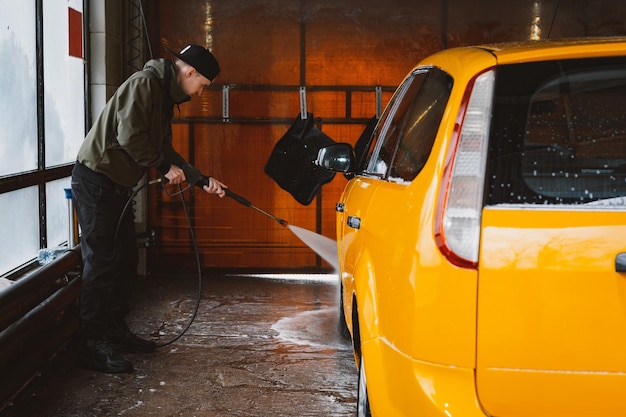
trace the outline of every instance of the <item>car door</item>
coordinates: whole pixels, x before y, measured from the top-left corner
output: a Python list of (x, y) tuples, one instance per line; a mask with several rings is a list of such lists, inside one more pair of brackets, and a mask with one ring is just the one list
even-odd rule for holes
[[(421, 68), (409, 75), (399, 87), (384, 112), (376, 128), (366, 156), (364, 169), (348, 183), (339, 206), (338, 224), (339, 254), (342, 277), (344, 302), (350, 310), (349, 298), (358, 291), (361, 295), (363, 311), (369, 311), (368, 318), (361, 324), (369, 335), (376, 331), (370, 328), (379, 321), (376, 315), (377, 281), (370, 279), (373, 267), (389, 271), (388, 263), (399, 257), (411, 245), (398, 236), (405, 233), (415, 238), (417, 233), (411, 225), (417, 219), (415, 199), (422, 200), (407, 188), (428, 159), (450, 93), (452, 82), (450, 77), (440, 70), (429, 68)], [(352, 311), (346, 311), (346, 316), (350, 323)], [(394, 291), (395, 285), (384, 289), (384, 291)], [(355, 281), (358, 276), (361, 283)]]

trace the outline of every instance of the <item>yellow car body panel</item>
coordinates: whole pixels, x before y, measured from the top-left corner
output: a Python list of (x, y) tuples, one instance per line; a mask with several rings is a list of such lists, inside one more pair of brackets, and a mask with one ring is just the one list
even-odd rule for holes
[[(478, 304), (478, 343), (477, 376), (479, 392), (490, 392), (483, 400), (485, 407), (495, 415), (516, 416), (532, 415), (538, 417), (559, 415), (576, 416), (626, 416), (626, 403), (622, 401), (626, 386), (626, 274), (615, 272), (615, 256), (626, 251), (626, 212), (596, 210), (554, 210), (484, 209)], [(547, 404), (542, 410), (527, 407), (538, 403)], [(605, 404), (610, 404), (610, 409), (600, 412)]]
[[(443, 258), (432, 238), (432, 226), (435, 202), (434, 193), (423, 190), (413, 190), (423, 186), (437, 188), (437, 183), (423, 184), (417, 179), (409, 186), (391, 183), (376, 188), (376, 196), (371, 200), (366, 216), (362, 218), (362, 227), (356, 234), (363, 234), (365, 243), (363, 251), (367, 256), (358, 267), (358, 271), (367, 271), (367, 280), (357, 280), (356, 289), (357, 299), (364, 319), (361, 323), (361, 340), (384, 337), (387, 342), (409, 355), (429, 362), (468, 367), (472, 367), (475, 359), (476, 272), (450, 266)], [(415, 195), (428, 196), (424, 199), (416, 199)]]
[[(372, 415), (379, 416), (413, 415), (423, 417), (455, 416), (472, 417), (485, 417), (474, 391), (474, 369), (442, 365), (424, 362), (405, 356), (385, 340), (378, 338), (362, 343), (363, 355), (368, 358), (368, 389), (371, 393)], [(375, 355), (380, 355), (384, 361), (369, 359)], [(414, 415), (408, 410), (415, 410)]]
[[(460, 128), (468, 86), (476, 75), (503, 64), (586, 57), (625, 55), (625, 39), (604, 41), (585, 39), (552, 43), (551, 47), (543, 42), (460, 48), (442, 51), (423, 60), (416, 68), (439, 68), (455, 80), (427, 163), (411, 182), (394, 181), (360, 173), (350, 180), (342, 196), (337, 216), (338, 249), (343, 305), (347, 326), (352, 333), (358, 367), (360, 354), (364, 360), (368, 394), (373, 417), (416, 416), (580, 417), (626, 415), (626, 408), (620, 399), (626, 391), (626, 274), (615, 272), (615, 255), (626, 250), (626, 210), (594, 208), (565, 209), (561, 207), (487, 208), (482, 210), (479, 260), (474, 268), (456, 265), (447, 258), (434, 235), (441, 193), (447, 191), (442, 179), (452, 153), (451, 140)], [(348, 223), (357, 218), (358, 228)]]

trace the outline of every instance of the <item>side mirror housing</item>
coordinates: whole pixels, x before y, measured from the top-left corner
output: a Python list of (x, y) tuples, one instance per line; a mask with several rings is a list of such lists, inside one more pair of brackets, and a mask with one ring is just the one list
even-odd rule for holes
[(336, 143), (320, 148), (318, 152), (317, 159), (313, 162), (317, 165), (329, 171), (347, 173), (354, 168), (355, 155), (353, 147), (347, 143)]

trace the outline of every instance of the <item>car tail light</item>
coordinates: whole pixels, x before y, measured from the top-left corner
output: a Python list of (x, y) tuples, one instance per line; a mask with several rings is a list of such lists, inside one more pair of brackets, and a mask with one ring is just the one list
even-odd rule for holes
[(492, 69), (477, 76), (468, 88), (457, 121), (457, 125), (446, 163), (435, 223), (435, 237), (441, 251), (454, 265), (473, 269), (477, 266), (480, 236), (480, 224), (483, 201), (484, 175), (490, 123), (492, 97), (495, 75)]

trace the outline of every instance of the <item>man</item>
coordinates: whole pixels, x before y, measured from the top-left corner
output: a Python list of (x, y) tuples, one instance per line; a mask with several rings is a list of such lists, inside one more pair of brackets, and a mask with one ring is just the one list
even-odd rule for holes
[(153, 351), (156, 346), (154, 342), (140, 338), (130, 331), (125, 320), (130, 289), (136, 275), (137, 263), (137, 247), (132, 210), (123, 211), (133, 188), (148, 168), (154, 168), (173, 185), (184, 181), (199, 186), (208, 193), (224, 196), (226, 186), (216, 179), (205, 177), (173, 149), (171, 123), (175, 106), (190, 100), (190, 96), (198, 95), (211, 84), (221, 70), (216, 59), (207, 49), (197, 45), (189, 45), (178, 54), (168, 51), (176, 56), (176, 60), (156, 59), (148, 61), (142, 70), (133, 74), (117, 89), (88, 133), (78, 153), (71, 181), (73, 199), (82, 233), (81, 242), (83, 265), (80, 316), (84, 341), (80, 359), (83, 366), (107, 373), (130, 372), (134, 368), (122, 353)]

